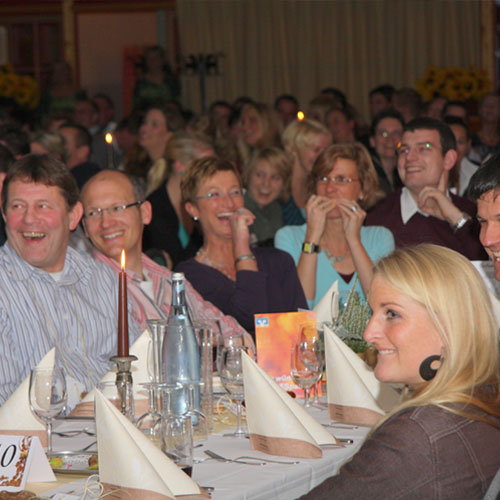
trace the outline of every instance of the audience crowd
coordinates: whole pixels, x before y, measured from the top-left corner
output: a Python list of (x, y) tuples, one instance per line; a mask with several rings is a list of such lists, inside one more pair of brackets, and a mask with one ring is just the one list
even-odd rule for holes
[[(398, 249), (428, 243), (451, 249), (470, 260), (488, 260), (479, 235), (487, 215), (481, 212), (481, 225), (476, 218), (477, 200), (465, 198), (470, 179), (485, 161), (500, 152), (500, 93), (487, 93), (478, 104), (476, 127), (472, 128), (467, 104), (438, 97), (424, 104), (415, 89), (379, 85), (368, 94), (371, 123), (367, 123), (341, 90), (328, 86), (303, 104), (289, 92), (278, 96), (272, 106), (251, 97), (214, 101), (206, 114), (197, 115), (180, 105), (181, 88), (158, 46), (146, 51), (142, 77), (137, 80), (132, 113), (117, 117), (112, 99), (101, 91), (92, 96), (75, 86), (65, 64), (55, 68), (50, 88), (44, 92), (40, 115), (32, 122), (19, 120), (19, 114), (0, 108), (0, 179), (2, 214), (0, 224), (0, 351), (3, 362), (0, 371), (0, 405), (52, 346), (57, 346), (56, 362), (68, 370), (75, 394), (90, 389), (109, 368), (108, 359), (115, 349), (117, 278), (121, 249), (126, 249), (129, 287), (131, 342), (146, 328), (146, 318), (167, 318), (170, 307), (172, 270), (185, 272), (187, 302), (195, 320), (217, 322), (225, 332), (241, 332), (252, 345), (255, 335), (254, 314), (295, 311), (314, 307), (337, 279), (340, 292), (355, 288), (361, 298), (367, 300), (377, 262)], [(387, 279), (387, 258), (375, 270), (376, 283)], [(377, 432), (396, 424), (390, 419)]]

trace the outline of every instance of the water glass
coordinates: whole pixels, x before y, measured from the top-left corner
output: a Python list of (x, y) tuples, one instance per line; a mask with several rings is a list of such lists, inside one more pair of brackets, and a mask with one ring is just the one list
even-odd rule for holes
[(52, 452), (52, 422), (53, 418), (62, 413), (65, 408), (67, 401), (67, 392), (65, 375), (62, 369), (58, 367), (50, 368), (35, 368), (31, 371), (29, 389), (29, 398), (32, 411), (45, 423), (46, 427), (48, 447), (47, 448), (48, 453)]

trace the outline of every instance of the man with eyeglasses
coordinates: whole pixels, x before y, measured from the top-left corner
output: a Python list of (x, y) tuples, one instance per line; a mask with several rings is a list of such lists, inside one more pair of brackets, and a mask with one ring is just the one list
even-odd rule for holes
[(471, 260), (486, 260), (487, 256), (479, 241), (479, 227), (475, 218), (476, 208), (474, 203), (449, 192), (447, 188), (449, 171), (454, 167), (457, 158), (455, 138), (450, 128), (441, 121), (426, 116), (410, 121), (404, 128), (402, 139), (397, 149), (399, 175), (404, 186), (381, 201), (367, 216), (365, 225), (380, 225), (392, 230), (397, 248), (423, 243), (433, 243), (453, 249)]
[[(146, 319), (166, 319), (170, 310), (171, 298), (171, 274), (170, 270), (155, 263), (142, 252), (142, 237), (144, 226), (150, 222), (152, 217), (152, 207), (150, 201), (143, 201), (145, 197), (145, 185), (138, 180), (116, 170), (104, 170), (89, 180), (82, 190), (81, 197), (84, 211), (83, 220), (84, 229), (95, 248), (94, 257), (118, 273), (120, 269), (120, 257), (122, 249), (126, 250), (127, 262), (128, 291), (132, 307), (132, 315), (143, 330), (147, 328)], [(186, 281), (186, 299), (193, 321), (212, 324), (219, 322), (224, 334), (243, 333), (252, 342), (249, 336), (233, 317), (225, 315), (209, 302), (205, 301), (194, 289), (190, 283)]]
[[(0, 250), (0, 376), (0, 406), (52, 347), (56, 347), (56, 365), (64, 369), (67, 379), (69, 407), (80, 401), (80, 392), (90, 390), (110, 368), (109, 357), (116, 354), (116, 345), (118, 280), (108, 268), (95, 260), (68, 247), (69, 234), (77, 226), (82, 214), (76, 182), (64, 164), (49, 155), (27, 155), (12, 165), (5, 179), (2, 191), (2, 214), (6, 224), (7, 242)], [(130, 317), (129, 331), (131, 342), (140, 334), (137, 325)]]

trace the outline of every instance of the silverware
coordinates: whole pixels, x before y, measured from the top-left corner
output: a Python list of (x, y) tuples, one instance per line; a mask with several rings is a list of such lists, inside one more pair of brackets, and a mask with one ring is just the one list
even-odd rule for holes
[(262, 461), (258, 462), (253, 462), (233, 459), (229, 459), (218, 454), (210, 450), (204, 450), (204, 453), (210, 457), (216, 460), (224, 462), (233, 463), (243, 464), (247, 465), (258, 466), (266, 465), (266, 462)]
[(77, 450), (81, 452), (89, 450), (91, 447), (97, 444), (97, 441), (94, 441), (90, 443), (90, 444), (83, 448), (79, 450)]
[(359, 426), (355, 425), (346, 424), (326, 423), (328, 424), (321, 424), (325, 427), (335, 428), (340, 429), (347, 429), (351, 430), (352, 429), (359, 429)]
[(62, 437), (74, 437), (81, 434), (85, 434), (89, 436), (94, 436), (96, 435), (95, 431), (93, 431), (88, 428), (85, 428), (81, 430), (59, 431), (53, 431), (53, 434)]
[(337, 440), (338, 441), (345, 444), (353, 444), (354, 441), (352, 439), (346, 438), (336, 438)]
[(241, 457), (237, 457), (233, 460), (239, 460), (243, 459), (252, 460), (257, 460), (259, 461), (278, 464), (291, 465), (299, 464), (301, 462), (297, 461), (282, 461), (274, 460), (266, 458), (262, 458), (249, 456), (239, 456)]

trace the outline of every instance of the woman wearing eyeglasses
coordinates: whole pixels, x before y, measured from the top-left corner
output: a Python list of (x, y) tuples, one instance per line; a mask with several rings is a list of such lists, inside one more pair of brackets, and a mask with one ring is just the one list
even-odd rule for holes
[(275, 246), (290, 253), (296, 262), (299, 277), (310, 307), (314, 307), (328, 290), (334, 281), (338, 281), (339, 292), (350, 290), (356, 273), (359, 277), (357, 291), (360, 296), (365, 296), (371, 281), (374, 262), (394, 250), (394, 240), (392, 234), (388, 229), (376, 226), (362, 227), (366, 214), (365, 210), (371, 207), (383, 196), (378, 187), (377, 177), (368, 152), (360, 143), (333, 144), (321, 154), (313, 165), (310, 181), (310, 189), (311, 195), (306, 205), (307, 223), (301, 226), (286, 226), (276, 233)]
[(195, 257), (178, 265), (176, 269), (185, 273), (186, 277), (202, 296), (224, 312), (234, 317), (250, 333), (254, 332), (254, 314), (262, 313), (294, 311), (307, 305), (293, 260), (284, 252), (271, 248), (250, 248), (249, 226), (254, 222), (254, 215), (245, 208), (240, 178), (236, 169), (230, 162), (212, 157), (194, 161), (184, 174), (181, 183), (182, 198), (187, 211), (195, 221), (199, 221), (204, 237), (203, 245)]

